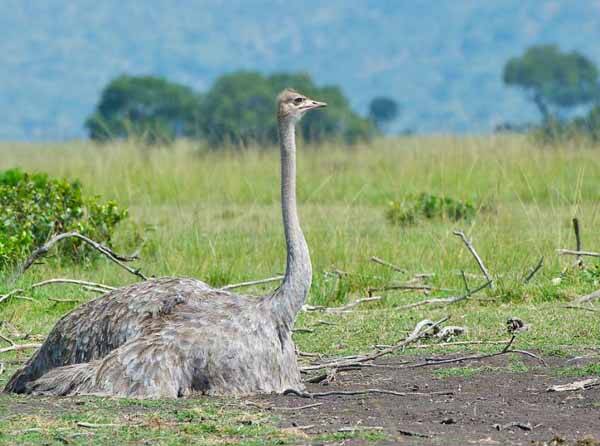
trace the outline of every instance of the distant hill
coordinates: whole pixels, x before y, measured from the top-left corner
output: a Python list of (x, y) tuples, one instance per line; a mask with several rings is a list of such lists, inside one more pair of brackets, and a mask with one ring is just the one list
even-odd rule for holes
[(204, 91), (219, 74), (238, 69), (257, 69), (266, 73), (277, 71), (308, 71), (319, 84), (339, 84), (359, 112), (365, 113), (371, 97), (388, 94), (403, 105), (403, 114), (391, 128), (394, 132), (409, 128), (418, 132), (485, 132), (501, 121), (521, 122), (538, 118), (535, 109), (518, 93), (502, 86), (501, 73), (504, 62), (534, 43), (559, 43), (563, 49), (578, 49), (600, 65), (600, 1), (584, 0), (364, 0), (306, 0), (295, 2), (284, 0), (147, 0), (140, 2), (118, 0), (48, 0), (33, 2), (3, 0), (0, 18), (0, 114), (0, 139), (29, 140), (75, 138), (84, 136), (82, 123), (95, 105), (102, 87), (113, 77), (122, 73), (162, 75)]

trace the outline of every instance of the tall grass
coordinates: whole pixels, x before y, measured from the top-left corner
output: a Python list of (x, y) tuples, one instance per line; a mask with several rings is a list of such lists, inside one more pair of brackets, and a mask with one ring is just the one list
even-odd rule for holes
[[(324, 145), (300, 148), (298, 176), (300, 211), (316, 271), (311, 300), (322, 303), (342, 301), (352, 294), (364, 294), (366, 287), (389, 281), (392, 273), (368, 261), (372, 255), (386, 258), (414, 272), (435, 272), (438, 285), (460, 287), (460, 280), (454, 272), (461, 269), (477, 272), (476, 265), (451, 230), (461, 227), (469, 234), (491, 271), (503, 275), (500, 284), (506, 298), (550, 299), (574, 294), (593, 286), (576, 282), (570, 287), (548, 289), (533, 285), (525, 292), (520, 284), (523, 273), (543, 255), (547, 261), (540, 277), (559, 274), (561, 266), (554, 249), (573, 245), (570, 218), (578, 216), (582, 224), (585, 247), (600, 249), (600, 147), (578, 147), (543, 149), (518, 136), (490, 136), (486, 137), (413, 137), (380, 140), (365, 146)], [(87, 191), (115, 199), (131, 209), (131, 224), (121, 225), (116, 246), (122, 250), (132, 249), (144, 238), (142, 268), (151, 275), (193, 275), (216, 285), (281, 273), (284, 266), (284, 248), (279, 207), (279, 162), (277, 150), (271, 148), (213, 151), (186, 141), (167, 148), (145, 148), (126, 143), (98, 146), (84, 142), (60, 144), (0, 144), (0, 169), (18, 166), (23, 168), (81, 180)], [(443, 221), (424, 222), (410, 227), (392, 226), (384, 217), (388, 201), (423, 192), (471, 200), (493, 209), (466, 223)], [(37, 269), (31, 276), (81, 275), (117, 284), (132, 280), (104, 262), (86, 267), (63, 267), (54, 263)], [(322, 273), (335, 267), (353, 273), (343, 287)]]

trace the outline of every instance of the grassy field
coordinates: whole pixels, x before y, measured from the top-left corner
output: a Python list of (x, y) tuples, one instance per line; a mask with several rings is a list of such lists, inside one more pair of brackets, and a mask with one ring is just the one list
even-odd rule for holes
[[(300, 149), (298, 178), (301, 220), (310, 247), (315, 275), (308, 303), (335, 306), (366, 295), (367, 289), (393, 282), (402, 283), (419, 273), (435, 273), (430, 284), (455, 291), (433, 293), (436, 297), (462, 293), (463, 283), (459, 271), (479, 274), (476, 263), (452, 230), (462, 229), (471, 239), (496, 281), (496, 288), (480, 293), (486, 300), (473, 300), (448, 307), (424, 307), (402, 312), (393, 308), (427, 298), (416, 292), (384, 292), (384, 300), (363, 306), (345, 316), (301, 314), (297, 327), (312, 327), (314, 332), (294, 335), (301, 350), (333, 355), (369, 350), (373, 344), (390, 344), (405, 336), (418, 320), (450, 315), (452, 324), (468, 327), (464, 340), (493, 340), (505, 338), (505, 320), (516, 315), (532, 325), (520, 338), (518, 346), (551, 354), (570, 354), (599, 344), (600, 332), (598, 313), (563, 309), (569, 299), (600, 288), (600, 263), (586, 258), (586, 271), (570, 268), (574, 258), (557, 257), (556, 249), (575, 247), (571, 218), (580, 218), (584, 249), (600, 251), (600, 149), (596, 147), (539, 148), (521, 136), (484, 137), (419, 137), (377, 141), (367, 146), (345, 147), (334, 144)], [(216, 286), (277, 275), (283, 272), (285, 255), (280, 215), (278, 153), (272, 150), (211, 152), (186, 142), (167, 149), (145, 149), (126, 144), (98, 147), (85, 143), (38, 145), (0, 144), (0, 170), (15, 166), (81, 180), (88, 192), (114, 199), (130, 209), (130, 219), (120, 226), (115, 242), (116, 251), (128, 253), (142, 245), (140, 267), (148, 275), (194, 276)], [(0, 442), (54, 441), (65, 432), (71, 436), (75, 421), (116, 424), (114, 428), (93, 431), (98, 443), (117, 435), (122, 443), (146, 438), (171, 445), (199, 439), (207, 443), (261, 444), (266, 437), (274, 444), (297, 441), (297, 435), (274, 428), (276, 421), (255, 413), (228, 408), (228, 401), (152, 402), (132, 418), (130, 406), (147, 403), (86, 399), (84, 404), (66, 403), (54, 412), (51, 402), (41, 405), (40, 413), (0, 418)], [(0, 328), (2, 334), (13, 337), (7, 326), (33, 340), (42, 339), (57, 319), (77, 304), (49, 302), (48, 296), (84, 301), (93, 296), (75, 287), (54, 286), (28, 293), (36, 302), (12, 299), (0, 304), (0, 320), (11, 323)], [(472, 201), (482, 208), (472, 221), (426, 220), (407, 227), (391, 225), (384, 216), (390, 201), (424, 192)], [(52, 277), (80, 278), (112, 285), (131, 283), (136, 279), (102, 259), (84, 266), (62, 265), (53, 260), (33, 268), (13, 286), (0, 281), (0, 293)], [(6, 371), (0, 375), (0, 386), (29, 352), (1, 354)], [(375, 255), (408, 270), (400, 274), (368, 260)], [(523, 278), (543, 255), (545, 265), (529, 284), (523, 284)], [(0, 409), (17, 406), (20, 398), (0, 398)], [(191, 418), (205, 420), (192, 427), (177, 415), (189, 412)], [(273, 289), (273, 285), (247, 289), (249, 294)], [(84, 435), (69, 437), (70, 444), (90, 440)], [(349, 273), (340, 278), (329, 273), (337, 268)], [(472, 289), (484, 279), (470, 279)], [(324, 318), (336, 325), (316, 324)], [(245, 425), (244, 417), (255, 417)]]

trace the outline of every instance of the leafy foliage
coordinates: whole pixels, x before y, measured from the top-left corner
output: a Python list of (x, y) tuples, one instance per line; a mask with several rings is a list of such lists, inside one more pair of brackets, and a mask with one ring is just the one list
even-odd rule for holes
[(252, 142), (265, 143), (275, 143), (277, 139), (277, 129), (274, 99), (281, 90), (287, 87), (291, 87), (313, 98), (327, 102), (329, 107), (317, 113), (307, 114), (300, 123), (300, 134), (305, 141), (318, 142), (328, 138), (340, 138), (350, 143), (369, 138), (376, 131), (369, 120), (362, 118), (352, 111), (348, 102), (338, 87), (317, 87), (308, 74), (275, 74), (271, 76), (264, 76), (257, 72), (242, 71), (221, 76), (207, 93), (202, 103), (202, 114), (204, 121), (204, 134), (212, 146), (227, 143), (244, 145)]
[(101, 141), (117, 138), (135, 137), (149, 143), (167, 143), (180, 136), (197, 136), (198, 129), (199, 96), (188, 87), (150, 76), (139, 77), (122, 75), (111, 81), (103, 91), (95, 112), (88, 118), (85, 124), (91, 139)]
[(504, 68), (503, 79), (506, 85), (519, 87), (526, 90), (546, 121), (553, 115), (549, 107), (568, 108), (588, 103), (599, 98), (598, 71), (595, 65), (583, 55), (575, 51), (568, 53), (563, 53), (556, 45), (540, 45), (530, 47), (522, 56), (509, 59)]
[(445, 218), (453, 221), (468, 220), (474, 217), (476, 212), (474, 205), (468, 201), (462, 201), (456, 200), (450, 197), (438, 196), (426, 193), (422, 193), (415, 197), (413, 196), (403, 201), (390, 201), (386, 214), (387, 219), (393, 224), (400, 225), (410, 225), (416, 223), (420, 218), (433, 219)]
[[(53, 234), (75, 230), (97, 241), (109, 244), (116, 225), (127, 216), (127, 211), (119, 208), (114, 201), (101, 202), (97, 197), (87, 197), (83, 195), (81, 184), (77, 181), (51, 178), (42, 173), (29, 174), (19, 169), (11, 169), (0, 173), (0, 270), (12, 265), (27, 256), (34, 249), (41, 245)], [(88, 257), (92, 251), (77, 241), (65, 241), (59, 248), (61, 254), (77, 261)]]
[(369, 106), (369, 116), (374, 121), (378, 128), (380, 128), (384, 125), (396, 119), (399, 113), (399, 107), (396, 101), (390, 98), (380, 96), (372, 99)]
[(136, 137), (150, 143), (169, 142), (177, 137), (206, 138), (213, 147), (225, 144), (244, 145), (255, 143), (275, 143), (277, 139), (277, 129), (274, 99), (281, 89), (291, 86), (308, 95), (328, 102), (328, 108), (317, 114), (308, 114), (301, 123), (300, 134), (307, 141), (316, 142), (328, 138), (341, 138), (350, 143), (369, 138), (376, 131), (370, 121), (360, 117), (351, 110), (349, 103), (337, 87), (316, 87), (307, 74), (278, 74), (266, 77), (256, 72), (240, 71), (220, 77), (202, 99), (190, 88), (153, 77), (139, 77), (121, 76), (110, 82), (103, 92), (95, 113), (87, 119), (86, 126), (92, 139), (102, 141), (114, 138)]

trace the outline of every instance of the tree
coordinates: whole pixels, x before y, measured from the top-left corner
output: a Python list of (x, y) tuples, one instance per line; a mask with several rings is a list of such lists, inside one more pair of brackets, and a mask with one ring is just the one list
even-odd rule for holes
[(202, 106), (203, 126), (204, 133), (210, 144), (214, 146), (226, 143), (243, 145), (254, 142), (272, 144), (277, 142), (277, 127), (274, 98), (283, 88), (292, 87), (303, 93), (328, 103), (328, 107), (319, 113), (309, 114), (300, 122), (299, 133), (305, 141), (316, 142), (331, 138), (341, 138), (350, 143), (369, 138), (375, 130), (368, 120), (359, 116), (352, 111), (348, 102), (338, 87), (317, 87), (306, 73), (290, 74), (282, 73), (266, 76), (256, 72), (241, 71), (221, 76), (203, 98)]
[(399, 107), (396, 101), (388, 97), (379, 96), (372, 99), (369, 106), (369, 116), (380, 130), (385, 124), (395, 120), (399, 113)]
[(188, 87), (150, 76), (137, 77), (122, 75), (111, 81), (104, 89), (95, 111), (86, 121), (85, 125), (91, 139), (101, 141), (117, 138), (138, 137), (149, 143), (168, 142), (179, 136), (198, 136), (200, 99), (196, 93)]
[(559, 109), (566, 109), (589, 103), (598, 98), (598, 70), (592, 62), (581, 54), (575, 51), (569, 53), (561, 52), (556, 45), (540, 45), (531, 47), (520, 57), (511, 58), (504, 67), (503, 80), (506, 85), (519, 87), (525, 90), (540, 112), (545, 122), (555, 117)]

